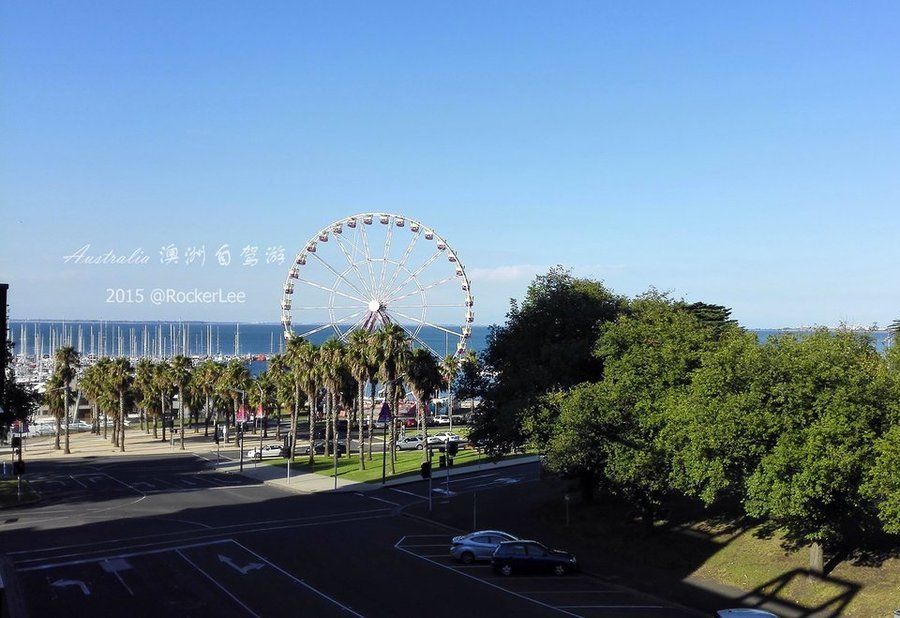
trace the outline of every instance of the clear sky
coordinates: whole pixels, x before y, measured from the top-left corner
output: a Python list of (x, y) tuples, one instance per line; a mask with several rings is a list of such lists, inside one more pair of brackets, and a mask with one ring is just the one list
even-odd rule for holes
[[(558, 263), (630, 297), (653, 286), (688, 300), (722, 304), (747, 328), (888, 323), (900, 317), (900, 241), (900, 4), (894, 0), (851, 2), (529, 2), (524, 0), (331, 2), (6, 0), (0, 4), (0, 281), (9, 282), (12, 318), (276, 321), (288, 263), (241, 265), (241, 248), (282, 249), (289, 261), (317, 231), (348, 215), (364, 212), (399, 213), (426, 223), (450, 242), (472, 281), (477, 324), (502, 323), (512, 297), (521, 299), (532, 278)], [(159, 289), (243, 292), (245, 301), (231, 304), (116, 302), (115, 293)], [(87, 244), (87, 255), (146, 255), (149, 263), (120, 265), (65, 262)], [(180, 251), (180, 264), (160, 264), (160, 249), (171, 244)], [(206, 248), (206, 263), (184, 263), (187, 248)], [(220, 268), (212, 254), (228, 243), (234, 261)]]

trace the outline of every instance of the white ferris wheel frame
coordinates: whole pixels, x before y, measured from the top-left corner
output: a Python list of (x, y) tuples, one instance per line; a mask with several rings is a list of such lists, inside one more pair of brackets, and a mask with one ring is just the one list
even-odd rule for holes
[[(386, 213), (360, 213), (331, 223), (311, 237), (294, 259), (284, 285), (281, 307), (285, 338), (306, 337), (331, 329), (339, 339), (345, 340), (354, 329), (362, 328), (372, 331), (389, 323), (395, 323), (406, 331), (413, 342), (440, 358), (438, 352), (421, 339), (422, 329), (430, 327), (457, 339), (454, 356), (462, 356), (466, 351), (474, 319), (474, 300), (465, 267), (445, 239), (418, 221), (398, 214)], [(440, 286), (451, 285), (456, 281), (462, 292), (460, 325), (457, 330), (451, 325), (432, 323), (428, 318), (427, 291)], [(294, 331), (294, 310), (327, 310), (329, 321), (299, 333)], [(328, 306), (301, 306), (296, 301), (302, 296), (301, 287), (294, 287), (303, 284), (328, 295)], [(417, 277), (443, 256), (451, 265), (448, 276), (422, 284)], [(315, 260), (335, 277), (332, 283), (303, 279), (303, 267)], [(333, 238), (345, 261), (339, 264), (330, 264), (317, 253), (317, 246)], [(375, 255), (365, 232), (366, 226), (386, 225), (384, 246), (380, 255)], [(413, 268), (406, 264), (419, 240), (435, 245), (426, 261)], [(419, 294), (422, 304), (418, 316), (391, 309), (392, 303)], [(389, 255), (395, 232), (405, 227), (413, 234), (398, 259)], [(336, 297), (340, 297), (342, 302), (357, 303), (356, 311), (347, 315), (337, 315)], [(362, 238), (362, 246), (349, 242), (344, 234), (344, 227), (355, 230), (354, 241)], [(413, 291), (406, 291), (409, 285), (415, 286)], [(457, 307), (452, 303), (441, 307)]]

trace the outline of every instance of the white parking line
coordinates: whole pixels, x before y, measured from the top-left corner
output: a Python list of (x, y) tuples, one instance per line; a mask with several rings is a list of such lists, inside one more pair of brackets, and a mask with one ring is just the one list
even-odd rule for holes
[(367, 497), (367, 498), (381, 502), (395, 506), (400, 506), (400, 504), (395, 502), (369, 495), (358, 492), (355, 494), (362, 497)]
[(233, 594), (213, 577), (198, 566), (180, 550), (176, 550), (177, 554), (196, 570), (204, 576), (229, 597), (248, 612), (252, 616), (256, 618), (260, 618), (260, 616), (241, 601)]
[(360, 614), (319, 590), (294, 576), (268, 560), (244, 546), (240, 543), (232, 540), (233, 543), (272, 567), (297, 583), (311, 591), (341, 608), (354, 616), (361, 618), (365, 618)]

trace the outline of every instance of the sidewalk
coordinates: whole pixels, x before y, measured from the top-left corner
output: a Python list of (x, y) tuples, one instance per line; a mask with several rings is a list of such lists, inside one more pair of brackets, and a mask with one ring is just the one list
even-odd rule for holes
[[(114, 446), (109, 439), (86, 432), (70, 433), (70, 454), (55, 449), (55, 436), (30, 437), (26, 442), (23, 456), (26, 462), (57, 459), (73, 459), (106, 456), (164, 455), (196, 455), (215, 464), (217, 456), (216, 444), (201, 431), (197, 434), (190, 429), (185, 433), (184, 450), (181, 450), (180, 437), (177, 433), (173, 442), (167, 432), (167, 442), (138, 429), (130, 428), (126, 432), (124, 452)], [(301, 493), (309, 493), (327, 491), (350, 491), (359, 492), (374, 491), (383, 487), (401, 485), (422, 480), (416, 475), (387, 479), (385, 483), (364, 483), (338, 478), (336, 485), (334, 477), (310, 472), (306, 470), (302, 459), (297, 459), (290, 467), (289, 477), (286, 468), (244, 458), (243, 471), (239, 462), (223, 459), (216, 469), (223, 472), (238, 474), (281, 489)], [(457, 467), (450, 470), (450, 476), (506, 467), (538, 461), (536, 456), (500, 462)], [(259, 444), (258, 434), (245, 442), (245, 451)], [(264, 439), (263, 443), (277, 443), (274, 434)], [(226, 448), (233, 450), (237, 447), (230, 443)], [(60, 437), (60, 443), (64, 448), (64, 437)]]

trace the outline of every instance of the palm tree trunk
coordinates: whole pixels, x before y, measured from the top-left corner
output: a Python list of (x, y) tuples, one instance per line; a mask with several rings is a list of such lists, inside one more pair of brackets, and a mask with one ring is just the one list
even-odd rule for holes
[(372, 449), (373, 451), (374, 427), (374, 414), (376, 395), (376, 382), (373, 378), (371, 382), (371, 397), (370, 420), (369, 424), (370, 430), (368, 444), (368, 457), (371, 462), (373, 458)]
[(120, 452), (125, 452), (125, 390), (119, 390), (119, 413), (120, 435)]
[[(392, 413), (390, 420), (390, 457), (391, 473), (393, 476), (396, 472), (395, 459), (396, 427), (396, 422), (393, 414)], [(390, 400), (394, 407), (393, 412), (397, 412), (395, 397), (396, 386), (392, 385), (389, 392), (390, 394)]]
[(179, 383), (179, 405), (180, 427), (179, 433), (180, 437), (180, 450), (185, 450), (184, 442), (185, 424), (185, 416), (184, 412), (185, 408), (185, 402), (183, 394), (183, 387)]
[[(365, 440), (363, 428), (364, 424), (364, 395), (365, 389), (364, 380), (360, 382), (358, 390), (358, 419), (358, 450), (359, 466), (360, 470), (365, 470), (365, 457), (364, 448)], [(349, 455), (349, 443), (348, 445), (348, 457)], [(349, 433), (349, 424), (348, 426), (348, 435)]]
[(324, 455), (327, 458), (330, 454), (329, 442), (331, 438), (331, 426), (330, 422), (331, 406), (331, 401), (330, 392), (326, 387), (325, 404), (325, 432)]
[(315, 455), (314, 446), (315, 438), (314, 434), (315, 426), (316, 400), (316, 389), (314, 388), (307, 394), (309, 401), (309, 465), (313, 466), (315, 462)]
[(66, 421), (65, 432), (65, 445), (64, 454), (70, 454), (70, 425), (69, 392), (69, 385), (68, 382), (65, 386), (64, 397), (65, 421)]
[(296, 437), (299, 412), (300, 386), (295, 383), (295, 390), (294, 405), (291, 414), (291, 426), (289, 434), (290, 436), (290, 460), (293, 461), (295, 456), (296, 446)]
[(208, 433), (210, 413), (210, 396), (208, 392), (206, 395), (205, 422), (204, 438), (208, 437)]

